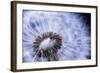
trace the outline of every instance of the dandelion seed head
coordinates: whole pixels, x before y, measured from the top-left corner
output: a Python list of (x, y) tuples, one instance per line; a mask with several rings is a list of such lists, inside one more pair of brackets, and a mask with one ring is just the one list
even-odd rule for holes
[[(90, 20), (91, 15), (88, 13), (80, 13), (68, 12), (50, 11), (40, 11), (24, 10), (23, 13), (23, 51), (24, 49), (23, 53), (26, 55), (23, 55), (24, 61), (24, 62), (28, 62), (51, 61), (56, 61), (73, 60), (80, 60), (91, 59), (91, 32), (91, 22), (90, 24), (91, 18)], [(28, 57), (26, 52), (26, 51), (28, 51)]]

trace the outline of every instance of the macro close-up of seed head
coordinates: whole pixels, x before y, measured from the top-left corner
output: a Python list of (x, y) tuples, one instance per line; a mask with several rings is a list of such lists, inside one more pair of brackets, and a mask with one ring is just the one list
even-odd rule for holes
[(73, 12), (49, 11), (41, 11), (23, 10), (23, 35), (22, 39), (23, 37), (22, 43), (23, 41), (23, 62), (37, 62), (54, 61), (59, 61), (76, 60), (86, 60), (91, 59), (91, 24), (91, 14), (89, 13), (78, 13)]

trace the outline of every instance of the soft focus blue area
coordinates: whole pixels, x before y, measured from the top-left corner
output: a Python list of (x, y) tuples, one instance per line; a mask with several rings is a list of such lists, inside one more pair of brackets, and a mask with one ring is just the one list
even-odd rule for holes
[(79, 13), (63, 12), (58, 12), (42, 11), (36, 11), (28, 10), (30, 11), (24, 10), (23, 11), (23, 62), (31, 62), (36, 61), (34, 62), (41, 61), (41, 59), (39, 59), (36, 55), (34, 59), (33, 55), (35, 54), (35, 48), (33, 46), (33, 41), (35, 40), (36, 36), (45, 32), (54, 32), (62, 36), (62, 44), (61, 48), (58, 52), (58, 56), (59, 60), (63, 61), (64, 60), (83, 60), (90, 59), (91, 57), (91, 22), (90, 24), (91, 20), (91, 15), (88, 13)]

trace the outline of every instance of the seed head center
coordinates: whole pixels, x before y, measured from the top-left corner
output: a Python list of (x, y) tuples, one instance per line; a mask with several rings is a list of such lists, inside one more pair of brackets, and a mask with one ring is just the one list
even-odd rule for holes
[(41, 43), (39, 47), (39, 49), (48, 49), (52, 48), (55, 44), (56, 41), (49, 38), (45, 38), (47, 39), (44, 39)]

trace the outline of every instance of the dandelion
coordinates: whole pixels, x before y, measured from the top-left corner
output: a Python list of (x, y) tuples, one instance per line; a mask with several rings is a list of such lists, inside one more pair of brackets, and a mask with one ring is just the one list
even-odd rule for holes
[(23, 10), (23, 31), (22, 36), (23, 34), (23, 41), (22, 39), (23, 45), (23, 62), (37, 62), (54, 61), (59, 61), (76, 60), (84, 60), (91, 59), (91, 23), (90, 14), (88, 13), (81, 13), (69, 12), (51, 11), (37, 11), (27, 10)]

